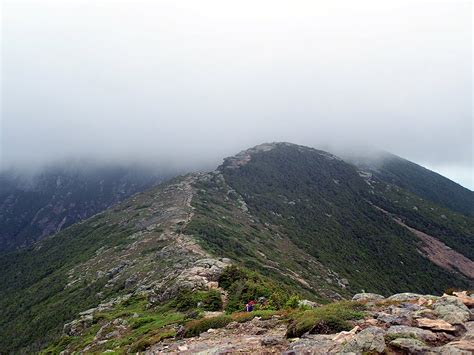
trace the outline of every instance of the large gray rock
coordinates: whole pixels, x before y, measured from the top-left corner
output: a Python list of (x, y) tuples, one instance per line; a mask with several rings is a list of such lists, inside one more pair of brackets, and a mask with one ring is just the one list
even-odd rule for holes
[(64, 335), (73, 336), (80, 336), (84, 330), (88, 328), (92, 325), (93, 321), (93, 315), (91, 314), (85, 314), (80, 317), (80, 318), (67, 323), (63, 326), (63, 333)]
[(315, 308), (319, 306), (319, 304), (315, 302), (309, 300), (303, 299), (305, 300), (300, 300), (298, 303), (299, 307)]
[(461, 324), (470, 320), (471, 315), (469, 310), (459, 298), (452, 296), (445, 295), (440, 298), (434, 303), (433, 308), (436, 313), (440, 318), (449, 323), (454, 324)]
[(350, 339), (347, 343), (343, 345), (342, 350), (343, 353), (350, 352), (360, 353), (365, 352), (377, 352), (382, 353), (385, 349), (385, 342), (384, 338), (385, 332), (383, 329), (376, 327), (370, 327), (363, 330), (359, 333), (352, 339)]
[(408, 315), (394, 315), (388, 314), (384, 312), (381, 312), (375, 315), (375, 316), (378, 321), (386, 324), (390, 326), (395, 325), (407, 325), (407, 326), (411, 325), (412, 321), (412, 317)]
[(424, 297), (423, 295), (412, 293), (398, 293), (388, 297), (388, 300), (395, 301), (404, 302), (411, 301), (415, 301), (419, 299)]
[(424, 353), (430, 351), (430, 347), (429, 347), (421, 341), (417, 339), (409, 338), (398, 338), (390, 342), (390, 345), (395, 348), (398, 349), (402, 350), (410, 354), (417, 354)]
[(369, 301), (379, 301), (385, 299), (385, 297), (381, 295), (373, 293), (357, 293), (359, 294), (355, 294), (352, 299), (354, 301), (360, 301), (364, 302)]
[(414, 338), (423, 341), (423, 342), (434, 343), (437, 341), (437, 335), (431, 331), (414, 327), (407, 326), (401, 325), (397, 325), (395, 326), (391, 326), (387, 331), (387, 336), (393, 339), (396, 338)]
[(288, 353), (295, 352), (299, 354), (326, 353), (333, 352), (335, 348), (338, 344), (333, 340), (333, 335), (328, 335), (316, 334), (314, 335), (307, 335), (303, 338), (297, 340), (289, 345)]
[(463, 340), (458, 340), (460, 341), (455, 341), (447, 344), (437, 349), (438, 354), (449, 355), (472, 355), (474, 352), (474, 343), (472, 342), (467, 341)]

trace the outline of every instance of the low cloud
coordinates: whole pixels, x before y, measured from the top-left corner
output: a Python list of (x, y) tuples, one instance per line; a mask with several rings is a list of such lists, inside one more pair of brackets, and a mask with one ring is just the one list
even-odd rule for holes
[(195, 169), (213, 167), (224, 157), (253, 145), (268, 141), (286, 141), (318, 147), (329, 145), (344, 147), (364, 144), (392, 152), (438, 171), (473, 189), (473, 150), (472, 103), (471, 2), (434, 3), (418, 2), (387, 3), (363, 2), (347, 5), (316, 2), (242, 1), (232, 5), (218, 1), (181, 2), (169, 1), (41, 1), (5, 0), (2, 6), (2, 167), (41, 166), (55, 160), (79, 157), (167, 165)]

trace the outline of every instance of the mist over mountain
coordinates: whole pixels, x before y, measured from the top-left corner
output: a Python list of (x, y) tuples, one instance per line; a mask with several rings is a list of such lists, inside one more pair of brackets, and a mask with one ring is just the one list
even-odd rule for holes
[(231, 7), (212, 0), (180, 6), (173, 1), (143, 1), (139, 7), (129, 0), (117, 2), (61, 1), (5, 0), (3, 4), (1, 145), (0, 168), (42, 166), (58, 159), (93, 158), (121, 163), (140, 162), (163, 166), (172, 165), (190, 170), (211, 169), (227, 156), (262, 142), (285, 141), (321, 148), (326, 144), (352, 149), (353, 144), (369, 144), (440, 172), (466, 187), (473, 189), (471, 17), (469, 2), (456, 2), (450, 5), (413, 3), (376, 3), (364, 1), (348, 7), (336, 3), (304, 1), (295, 6), (281, 1), (246, 1)]
[(119, 165), (94, 161), (82, 160), (63, 162), (48, 166), (38, 171), (11, 170), (0, 173), (0, 252), (6, 251), (30, 245), (36, 241), (56, 233), (72, 224), (79, 222), (119, 202), (133, 194), (165, 180), (177, 174), (173, 169), (134, 165)]

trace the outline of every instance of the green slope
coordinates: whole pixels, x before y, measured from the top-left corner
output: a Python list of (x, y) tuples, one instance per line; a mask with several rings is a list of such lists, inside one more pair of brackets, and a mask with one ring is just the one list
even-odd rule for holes
[(358, 174), (355, 168), (339, 159), (324, 152), (288, 144), (273, 144), (248, 151), (235, 158), (227, 160), (220, 168), (228, 184), (243, 196), (252, 213), (266, 223), (279, 226), (294, 244), (340, 275), (348, 279), (353, 291), (366, 290), (385, 294), (400, 291), (432, 292), (438, 293), (451, 286), (467, 286), (469, 281), (459, 275), (454, 275), (432, 264), (417, 251), (419, 240), (371, 205), (372, 194), (369, 187)]
[(438, 174), (412, 162), (388, 153), (381, 153), (374, 156), (367, 156), (349, 157), (348, 161), (352, 162), (361, 169), (373, 173), (373, 175), (384, 182), (398, 186), (424, 199), (451, 210), (470, 216), (474, 216), (474, 192)]

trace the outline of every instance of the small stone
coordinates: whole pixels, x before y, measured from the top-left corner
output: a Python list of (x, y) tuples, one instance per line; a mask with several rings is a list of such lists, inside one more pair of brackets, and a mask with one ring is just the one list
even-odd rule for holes
[(229, 329), (234, 329), (239, 328), (240, 324), (238, 322), (234, 321), (232, 322), (228, 324), (227, 324), (226, 328)]
[(285, 341), (283, 338), (272, 336), (266, 336), (268, 337), (263, 337), (260, 342), (262, 346), (271, 346), (280, 345), (285, 343)]
[(263, 328), (257, 327), (255, 329), (254, 327), (253, 334), (256, 335), (261, 335), (267, 332), (267, 330)]

